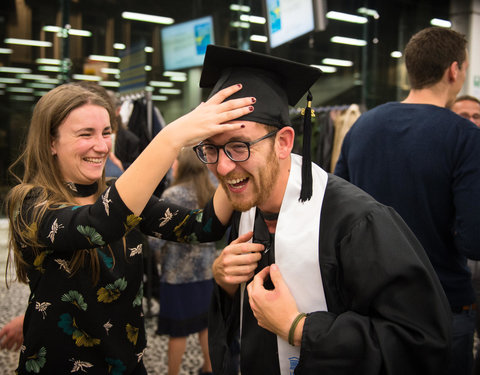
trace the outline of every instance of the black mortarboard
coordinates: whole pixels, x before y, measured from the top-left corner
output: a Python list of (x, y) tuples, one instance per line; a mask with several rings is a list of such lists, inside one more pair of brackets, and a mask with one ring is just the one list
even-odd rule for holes
[(210, 97), (222, 89), (238, 83), (242, 83), (242, 89), (228, 98), (231, 99), (250, 96), (257, 98), (254, 111), (238, 119), (252, 121), (281, 128), (285, 126), (291, 126), (289, 111), (289, 105), (294, 106), (308, 90), (308, 102), (305, 112), (303, 135), (303, 141), (302, 189), (300, 199), (304, 201), (310, 199), (312, 192), (311, 161), (310, 150), (311, 126), (311, 95), (309, 89), (322, 73), (318, 68), (268, 55), (230, 48), (212, 45), (208, 45), (206, 51), (200, 83), (200, 87), (213, 87)]

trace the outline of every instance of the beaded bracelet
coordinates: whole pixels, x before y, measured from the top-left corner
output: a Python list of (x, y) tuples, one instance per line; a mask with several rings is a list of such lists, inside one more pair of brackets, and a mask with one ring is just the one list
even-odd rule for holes
[(294, 334), (297, 326), (300, 320), (304, 317), (306, 317), (306, 314), (304, 313), (299, 313), (293, 321), (289, 331), (288, 338), (288, 343), (293, 346), (294, 346)]

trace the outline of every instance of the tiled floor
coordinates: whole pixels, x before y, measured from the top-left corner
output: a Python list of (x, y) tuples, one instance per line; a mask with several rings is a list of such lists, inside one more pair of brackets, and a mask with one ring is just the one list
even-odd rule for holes
[[(0, 219), (0, 328), (12, 318), (17, 315), (23, 313), (29, 292), (28, 287), (24, 285), (15, 282), (7, 289), (5, 283), (4, 273), (7, 256), (6, 246), (7, 238), (7, 224), (5, 219)], [(146, 325), (148, 341), (148, 345), (144, 357), (144, 362), (149, 375), (162, 375), (167, 373), (167, 336), (159, 336), (155, 334), (156, 322), (155, 315), (159, 308), (158, 302), (152, 300), (151, 307), (151, 317), (146, 319)], [(192, 375), (197, 374), (203, 363), (203, 361), (197, 335), (190, 335), (187, 340), (187, 347), (183, 359), (180, 375)], [(0, 375), (8, 375), (13, 374), (17, 364), (18, 353), (4, 351), (0, 351)]]

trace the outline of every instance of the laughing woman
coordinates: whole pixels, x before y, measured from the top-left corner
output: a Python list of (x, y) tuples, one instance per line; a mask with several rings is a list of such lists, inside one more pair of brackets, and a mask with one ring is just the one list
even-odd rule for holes
[(23, 176), (7, 197), (7, 212), (10, 224), (10, 247), (14, 254), (13, 259), (19, 281), (29, 284), (31, 292), (23, 326), (23, 340), (17, 374), (62, 374), (86, 371), (90, 374), (146, 374), (142, 359), (146, 343), (142, 306), (142, 232), (175, 241), (212, 241), (221, 237), (232, 212), (220, 188), (203, 210), (191, 210), (152, 199), (152, 193), (182, 148), (229, 129), (241, 127), (225, 123), (251, 111), (252, 98), (235, 99), (221, 104), (226, 97), (241, 89), (238, 85), (227, 88), (162, 130), (125, 173), (109, 186), (105, 180), (104, 167), (111, 148), (111, 107), (100, 96), (76, 85), (58, 86), (40, 99), (34, 110), (25, 148), (17, 162), (23, 165)]

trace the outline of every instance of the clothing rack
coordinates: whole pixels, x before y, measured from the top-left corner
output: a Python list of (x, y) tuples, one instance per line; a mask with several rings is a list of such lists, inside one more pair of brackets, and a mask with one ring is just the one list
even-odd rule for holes
[(127, 100), (134, 101), (139, 100), (143, 98), (146, 100), (147, 110), (147, 130), (149, 134), (150, 139), (152, 139), (152, 112), (153, 110), (152, 95), (151, 91), (143, 90), (134, 92), (130, 92), (120, 95), (119, 98), (122, 102)]

